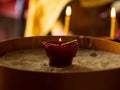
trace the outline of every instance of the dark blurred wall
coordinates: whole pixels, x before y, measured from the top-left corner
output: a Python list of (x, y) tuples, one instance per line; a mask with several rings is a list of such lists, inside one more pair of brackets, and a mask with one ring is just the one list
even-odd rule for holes
[(111, 3), (108, 3), (104, 5), (96, 7), (92, 7), (88, 8), (84, 7), (81, 6), (79, 0), (74, 0), (71, 2), (72, 10), (71, 21), (70, 25), (70, 29), (74, 34), (79, 35), (83, 35), (98, 36), (107, 36), (109, 35), (110, 25), (110, 9)]

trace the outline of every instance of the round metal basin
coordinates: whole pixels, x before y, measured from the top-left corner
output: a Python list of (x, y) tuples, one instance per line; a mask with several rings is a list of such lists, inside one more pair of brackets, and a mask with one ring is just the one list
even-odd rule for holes
[[(91, 72), (87, 72), (69, 73), (60, 73), (40, 72), (21, 70), (16, 69), (0, 66), (0, 90), (120, 90), (120, 77), (119, 79), (120, 73), (120, 68), (115, 68), (117, 69), (99, 71)], [(48, 40), (58, 40), (59, 36), (41, 36), (39, 37), (35, 37), (21, 38), (0, 42), (0, 56), (4, 55), (5, 53), (10, 52), (16, 50), (25, 49), (29, 49), (43, 47), (42, 43), (41, 42)], [(91, 37), (75, 36), (62, 36), (62, 38), (67, 40), (76, 39), (74, 38), (78, 39), (80, 47), (85, 48), (91, 48), (99, 50), (102, 50), (115, 53), (120, 54), (120, 44), (106, 39), (103, 39)]]

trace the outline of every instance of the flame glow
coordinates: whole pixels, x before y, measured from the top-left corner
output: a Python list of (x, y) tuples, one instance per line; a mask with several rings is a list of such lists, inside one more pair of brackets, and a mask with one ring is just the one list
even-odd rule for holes
[(111, 18), (116, 18), (116, 12), (114, 7), (112, 7), (111, 12)]
[(59, 38), (59, 42), (63, 41), (61, 40), (63, 39)]
[(66, 15), (69, 16), (70, 16), (72, 11), (71, 10), (71, 6), (67, 6), (66, 11)]

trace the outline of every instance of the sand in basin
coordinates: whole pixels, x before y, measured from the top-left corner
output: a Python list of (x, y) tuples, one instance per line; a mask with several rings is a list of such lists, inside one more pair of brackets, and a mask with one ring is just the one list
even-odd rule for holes
[(108, 52), (103, 51), (99, 51), (83, 49), (78, 49), (78, 51), (76, 55), (73, 60), (73, 64), (69, 66), (61, 68), (57, 68), (55, 67), (49, 66), (49, 60), (45, 53), (44, 49), (40, 48), (38, 49), (21, 50), (20, 50), (8, 53), (7, 52), (4, 56), (0, 57), (0, 66), (3, 66), (16, 69), (26, 70), (30, 71), (45, 72), (59, 72), (63, 73), (68, 72), (89, 72), (94, 71), (107, 70), (116, 68), (120, 68), (120, 55)]

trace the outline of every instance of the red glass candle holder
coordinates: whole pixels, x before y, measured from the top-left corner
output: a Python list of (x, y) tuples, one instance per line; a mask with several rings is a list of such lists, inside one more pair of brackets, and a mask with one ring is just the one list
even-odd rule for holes
[(73, 42), (68, 44), (64, 44), (68, 41), (60, 41), (62, 42), (58, 41), (49, 41), (51, 42), (46, 42), (44, 45), (45, 50), (47, 55), (49, 58), (49, 65), (56, 67), (59, 67), (57, 68), (62, 67), (63, 67), (71, 65), (73, 60), (73, 57), (75, 57), (78, 47), (78, 42)]

